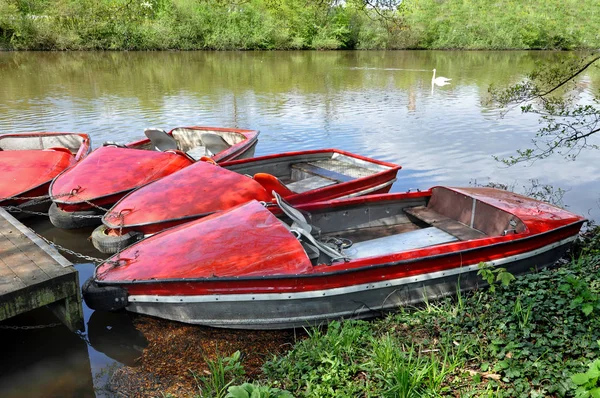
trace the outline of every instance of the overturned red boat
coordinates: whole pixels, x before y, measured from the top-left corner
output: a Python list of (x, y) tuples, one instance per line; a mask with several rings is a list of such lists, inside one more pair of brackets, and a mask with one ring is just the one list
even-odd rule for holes
[(292, 204), (300, 204), (337, 198), (388, 192), (396, 177), (400, 166), (335, 149), (322, 149), (278, 154), (223, 163), (219, 165), (199, 162), (130, 193), (118, 202), (103, 218), (103, 224), (92, 233), (93, 245), (104, 253), (114, 253), (149, 234), (220, 211), (225, 210), (253, 199), (272, 203), (274, 199), (272, 192), (276, 192)]
[(436, 187), (424, 192), (377, 195), (337, 200), (293, 207), (279, 199), (283, 214), (278, 218), (262, 204), (255, 201), (161, 232), (131, 246), (98, 266), (93, 277), (84, 284), (83, 293), (88, 307), (100, 310), (126, 309), (135, 312), (188, 323), (231, 328), (264, 329), (288, 328), (317, 324), (340, 318), (368, 318), (396, 307), (456, 293), (458, 288), (466, 290), (486, 284), (477, 274), (482, 262), (489, 267), (504, 267), (509, 273), (517, 274), (554, 264), (577, 237), (584, 218), (554, 206), (509, 192), (491, 188), (459, 188)]
[(68, 229), (101, 223), (98, 217), (86, 217), (104, 213), (100, 208), (109, 207), (129, 192), (143, 185), (166, 176), (191, 165), (203, 157), (208, 157), (217, 162), (253, 156), (258, 137), (258, 131), (237, 129), (206, 127), (181, 127), (168, 132), (158, 129), (146, 129), (145, 133), (148, 138), (123, 145), (107, 143), (93, 152), (75, 167), (59, 175), (50, 185), (50, 193), (54, 202), (50, 208), (50, 219), (54, 226)]
[(27, 133), (5, 134), (0, 135), (0, 205), (22, 205), (31, 201), (26, 198), (47, 195), (50, 182), (61, 172), (74, 165), (88, 155), (90, 151), (90, 139), (87, 134), (79, 133), (55, 132), (29, 132)]

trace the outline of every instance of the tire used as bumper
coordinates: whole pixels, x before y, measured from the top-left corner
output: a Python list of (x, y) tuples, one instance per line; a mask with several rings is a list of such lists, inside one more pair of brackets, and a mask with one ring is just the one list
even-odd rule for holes
[(97, 225), (101, 223), (101, 214), (94, 210), (67, 212), (59, 208), (56, 203), (52, 203), (48, 211), (48, 214), (51, 222), (55, 227), (63, 229), (75, 229), (84, 227)]
[(107, 254), (115, 254), (127, 247), (143, 238), (143, 233), (132, 231), (119, 235), (108, 235), (107, 232), (109, 229), (106, 225), (101, 225), (92, 232), (91, 238), (93, 246), (101, 252)]
[(83, 299), (88, 307), (94, 310), (107, 311), (116, 311), (125, 308), (128, 304), (128, 296), (125, 289), (115, 286), (102, 286), (97, 284), (92, 277), (85, 282), (82, 288)]

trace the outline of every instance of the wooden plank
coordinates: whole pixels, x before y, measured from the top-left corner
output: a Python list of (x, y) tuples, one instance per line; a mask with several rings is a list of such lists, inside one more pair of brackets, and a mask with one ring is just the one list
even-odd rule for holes
[[(0, 230), (2, 230), (0, 237), (4, 235), (5, 239), (17, 249), (21, 252), (22, 256), (32, 262), (38, 268), (46, 274), (48, 278), (65, 274), (69, 272), (69, 268), (65, 268), (54, 259), (48, 252), (44, 250), (43, 246), (50, 247), (40, 239), (36, 242), (24, 234), (12, 223), (5, 222), (0, 224)], [(29, 233), (35, 235), (31, 230), (27, 229)], [(66, 259), (61, 263), (69, 263)], [(4, 245), (1, 241), (0, 245)], [(15, 220), (16, 224), (19, 222)]]
[(25, 287), (25, 285), (13, 271), (0, 259), (0, 297), (5, 294), (15, 290), (20, 289)]
[(63, 300), (68, 297), (78, 294), (78, 286), (76, 286), (76, 274), (72, 274), (56, 278), (51, 279), (39, 284), (29, 286), (11, 291), (0, 296), (0, 321), (25, 312)]
[(72, 263), (65, 258), (54, 248), (49, 245), (45, 242), (37, 235), (30, 229), (25, 226), (8, 213), (4, 209), (0, 208), (0, 219), (4, 218), (10, 224), (34, 243), (47, 254), (57, 263), (64, 267), (71, 267)]
[(3, 261), (17, 276), (27, 286), (35, 284), (50, 278), (50, 276), (40, 269), (32, 259), (28, 258), (27, 253), (36, 249), (35, 245), (25, 242), (19, 242), (20, 246), (14, 243), (21, 239), (17, 236), (13, 236), (5, 231), (0, 236), (1, 240), (0, 245)]
[(335, 184), (335, 181), (325, 178), (318, 176), (311, 176), (313, 177), (305, 178), (285, 185), (295, 193), (302, 193), (307, 191), (316, 189)]
[(315, 165), (310, 163), (295, 163), (291, 167), (305, 172), (311, 174), (326, 178), (338, 182), (346, 182), (354, 180), (355, 178), (346, 175), (335, 171), (326, 169)]
[(404, 209), (405, 213), (436, 227), (454, 236), (463, 241), (481, 238), (487, 236), (486, 234), (461, 223), (457, 221), (444, 216), (424, 206), (413, 207)]
[(79, 290), (78, 273), (66, 259), (34, 233), (5, 211), (0, 208), (0, 321), (42, 306), (50, 306), (61, 321), (74, 331), (83, 329), (83, 314)]

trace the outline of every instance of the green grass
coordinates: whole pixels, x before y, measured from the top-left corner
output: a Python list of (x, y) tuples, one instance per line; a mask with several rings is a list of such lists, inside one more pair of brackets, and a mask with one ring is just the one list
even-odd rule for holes
[(285, 355), (274, 357), (263, 365), (263, 378), (245, 387), (302, 397), (451, 397), (539, 397), (598, 396), (600, 372), (600, 233), (598, 228), (592, 228), (583, 241), (574, 249), (579, 257), (558, 268), (520, 276), (505, 285), (500, 281), (496, 282), (495, 290), (484, 289), (415, 308), (403, 308), (385, 318), (372, 321), (333, 322), (326, 328), (314, 328)]
[(594, 0), (549, 0), (545, 1), (497, 0), (404, 0), (397, 9), (382, 9), (377, 12), (364, 4), (364, 0), (334, 1), (292, 0), (149, 0), (141, 1), (119, 0), (0, 0), (0, 49), (27, 50), (166, 50), (170, 49), (259, 50), (284, 49), (398, 49), (411, 48), (434, 49), (557, 49), (599, 48), (600, 38), (597, 27), (600, 23), (600, 3)]

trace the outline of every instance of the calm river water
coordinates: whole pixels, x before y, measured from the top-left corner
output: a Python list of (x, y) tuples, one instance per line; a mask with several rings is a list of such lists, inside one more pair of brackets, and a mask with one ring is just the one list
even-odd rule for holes
[[(462, 186), (472, 183), (504, 183), (522, 192), (532, 186), (531, 179), (566, 191), (563, 200), (570, 210), (600, 220), (600, 152), (582, 152), (575, 163), (557, 156), (529, 165), (503, 167), (492, 156), (506, 157), (527, 146), (538, 128), (537, 117), (516, 110), (501, 118), (498, 110), (486, 105), (488, 86), (514, 84), (540, 60), (556, 62), (570, 54), (543, 52), (486, 52), (376, 51), (372, 52), (198, 52), (0, 53), (0, 133), (32, 131), (78, 131), (90, 134), (95, 147), (107, 140), (127, 142), (143, 136), (143, 129), (152, 125), (166, 129), (180, 126), (201, 125), (259, 129), (261, 133), (256, 155), (311, 148), (334, 147), (403, 165), (392, 191), (431, 187), (438, 184)], [(11, 365), (0, 365), (0, 391), (30, 396), (32, 381), (39, 382), (41, 391), (57, 391), (56, 395), (93, 395), (93, 378), (102, 379), (101, 371), (116, 361), (128, 361), (114, 336), (103, 338), (107, 345), (100, 349), (58, 328), (35, 331), (0, 331), (0, 350)], [(34, 229), (71, 247), (97, 256), (82, 232), (58, 232), (42, 220), (33, 220)], [(592, 69), (579, 82), (581, 101), (590, 101), (600, 82), (600, 73)], [(102, 320), (86, 311), (88, 327), (100, 324), (99, 332), (126, 329), (119, 319)], [(432, 68), (440, 75), (452, 78), (450, 86), (431, 87)], [(80, 264), (81, 281), (92, 273), (92, 264)]]

